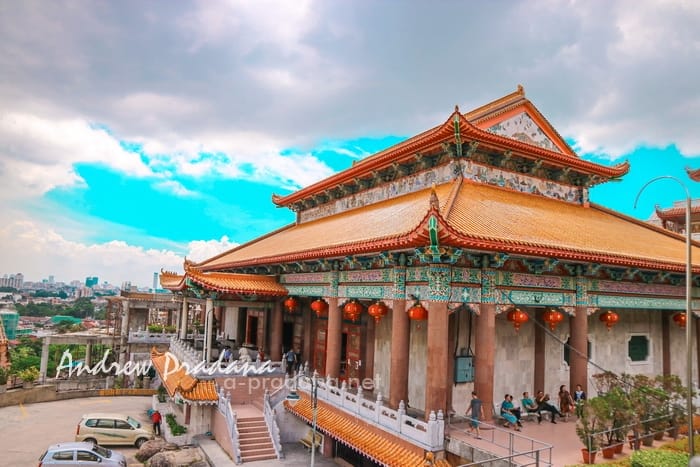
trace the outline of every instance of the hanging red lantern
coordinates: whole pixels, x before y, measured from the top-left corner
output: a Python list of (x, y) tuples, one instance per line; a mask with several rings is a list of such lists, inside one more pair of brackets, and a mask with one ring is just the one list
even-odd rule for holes
[(417, 321), (423, 321), (428, 319), (428, 310), (419, 303), (415, 303), (408, 311), (408, 315), (409, 319)]
[(600, 315), (600, 321), (604, 323), (607, 327), (608, 331), (619, 321), (619, 315), (612, 311), (608, 310)]
[(686, 327), (687, 321), (687, 316), (685, 312), (678, 312), (673, 315), (673, 320), (679, 327), (684, 328)]
[(310, 306), (312, 310), (316, 313), (317, 317), (321, 317), (325, 316), (328, 310), (328, 303), (323, 300), (324, 299), (319, 298), (311, 303)]
[(355, 300), (352, 300), (345, 305), (343, 309), (344, 313), (344, 318), (354, 322), (358, 320), (362, 312), (363, 307), (360, 303)]
[(519, 332), (521, 325), (525, 323), (529, 320), (529, 316), (524, 312), (517, 308), (510, 310), (507, 315), (507, 319), (513, 323), (516, 333)]
[(381, 301), (377, 301), (368, 307), (368, 314), (373, 317), (376, 323), (380, 321), (382, 317), (386, 315), (388, 311), (388, 307)]
[(557, 310), (553, 309), (547, 309), (543, 314), (543, 321), (549, 326), (550, 330), (554, 331), (556, 327), (559, 323), (563, 321), (564, 317), (563, 313)]
[(291, 296), (286, 299), (285, 298), (284, 305), (285, 309), (290, 313), (294, 313), (298, 307), (299, 305), (298, 300), (294, 297)]

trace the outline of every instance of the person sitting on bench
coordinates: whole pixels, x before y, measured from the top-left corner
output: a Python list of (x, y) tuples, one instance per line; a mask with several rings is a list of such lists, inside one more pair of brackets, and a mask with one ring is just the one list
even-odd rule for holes
[(538, 418), (538, 423), (541, 423), (542, 419), (542, 416), (540, 412), (537, 404), (529, 397), (529, 392), (525, 391), (522, 395), (521, 404), (522, 408), (528, 412), (526, 413), (535, 413)]
[(552, 414), (551, 417), (551, 422), (556, 424), (555, 415), (562, 416), (561, 412), (553, 405), (549, 403), (549, 394), (544, 394), (542, 390), (538, 390), (536, 398), (536, 402), (538, 405), (538, 409), (540, 412), (544, 411), (548, 411)]

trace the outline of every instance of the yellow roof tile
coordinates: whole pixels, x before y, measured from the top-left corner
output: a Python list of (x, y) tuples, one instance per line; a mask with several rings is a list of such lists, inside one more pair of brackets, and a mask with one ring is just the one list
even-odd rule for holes
[[(665, 265), (684, 270), (685, 260), (685, 250), (683, 237), (595, 205), (588, 207), (485, 185), (465, 182), (454, 202), (447, 220), (449, 224), (460, 236), (464, 236), (464, 243), (475, 247), (493, 245), (495, 249), (543, 255), (560, 258), (598, 260), (603, 262), (652, 267)], [(694, 265), (700, 264), (700, 249), (693, 247)]]
[[(290, 226), (241, 246), (197, 265), (201, 270), (210, 270), (243, 264), (263, 264), (283, 260), (295, 260), (310, 259), (332, 255), (354, 254), (365, 251), (368, 241), (373, 243), (384, 241), (393, 246), (399, 244), (405, 236), (416, 228), (429, 210), (430, 188), (422, 190), (320, 219)], [(444, 199), (449, 192), (451, 184), (445, 184), (436, 188), (439, 199)], [(326, 250), (325, 254), (318, 250)]]
[[(159, 375), (169, 395), (172, 397), (178, 392), (186, 401), (213, 403), (218, 402), (218, 396), (214, 380), (200, 380), (188, 374), (183, 366), (172, 372), (172, 369), (176, 368), (180, 365), (177, 359), (173, 354), (167, 353), (160, 353), (153, 348), (151, 352), (151, 359), (155, 368)], [(169, 357), (170, 363), (166, 363)], [(166, 371), (166, 364), (169, 365)]]
[[(402, 443), (408, 443), (387, 432), (375, 432), (362, 425), (354, 417), (342, 413), (337, 409), (319, 401), (317, 415), (317, 426), (319, 430), (342, 442), (381, 464), (389, 466), (408, 466), (413, 465), (420, 466), (424, 465), (424, 458), (417, 452), (421, 452), (421, 448), (416, 446), (414, 450), (407, 449)], [(284, 403), (286, 409), (310, 423), (313, 415), (311, 401), (307, 395), (302, 393), (300, 400), (293, 405), (286, 401)], [(445, 461), (438, 461), (432, 465), (451, 465)]]

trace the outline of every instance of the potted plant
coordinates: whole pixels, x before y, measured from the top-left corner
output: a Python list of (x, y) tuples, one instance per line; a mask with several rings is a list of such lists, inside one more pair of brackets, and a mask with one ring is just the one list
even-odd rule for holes
[(5, 368), (1, 366), (0, 367), (0, 393), (2, 393), (6, 392), (8, 378), (9, 376), (9, 371)]
[(165, 403), (167, 399), (167, 392), (163, 384), (160, 384), (158, 388), (157, 389), (157, 397), (159, 402), (161, 403)]
[(39, 376), (39, 370), (35, 367), (28, 367), (18, 372), (18, 375), (23, 382), (23, 388), (28, 389), (32, 387)]
[(590, 464), (595, 463), (595, 455), (598, 449), (599, 443), (599, 438), (600, 424), (595, 412), (590, 402), (584, 401), (581, 407), (581, 415), (577, 421), (576, 429), (576, 433), (584, 446), (581, 451), (584, 464)]
[(688, 394), (688, 390), (682, 383), (680, 379), (677, 375), (660, 375), (655, 378), (660, 387), (664, 389), (667, 396), (665, 402), (665, 412), (668, 418), (668, 435), (674, 439), (678, 437), (679, 426), (684, 423), (686, 416), (686, 410), (685, 403)]

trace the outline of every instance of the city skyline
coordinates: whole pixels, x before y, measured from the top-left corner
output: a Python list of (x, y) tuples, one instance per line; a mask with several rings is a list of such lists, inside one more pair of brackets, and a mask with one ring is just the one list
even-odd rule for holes
[(694, 77), (698, 75), (700, 6), (694, 3), (519, 1), (445, 3), (409, 2), (400, 10), (388, 4), (355, 2), (225, 3), (168, 2), (87, 4), (30, 1), (8, 5), (0, 18), (0, 97), (4, 103), (0, 124), (0, 252), (4, 268), (32, 278), (54, 276), (57, 281), (97, 275), (104, 282), (152, 287), (153, 273), (162, 269), (180, 272), (185, 257), (197, 262), (295, 221), (293, 212), (274, 207), (270, 196), (287, 194), (351, 166), (353, 162), (445, 121), (457, 105), (464, 113), (524, 86), (526, 95), (583, 159), (609, 166), (628, 160), (632, 170), (620, 181), (591, 189), (591, 201), (646, 221), (657, 204), (667, 208), (686, 194), (670, 181), (648, 187), (634, 210), (634, 199), (645, 182), (658, 175), (673, 175), (685, 183), (693, 198), (700, 197), (700, 184), (688, 180), (685, 167), (700, 168), (700, 137), (695, 128), (700, 100)]

